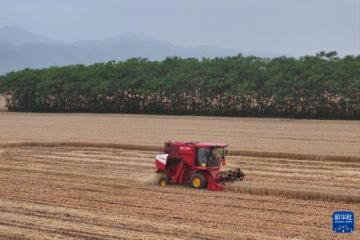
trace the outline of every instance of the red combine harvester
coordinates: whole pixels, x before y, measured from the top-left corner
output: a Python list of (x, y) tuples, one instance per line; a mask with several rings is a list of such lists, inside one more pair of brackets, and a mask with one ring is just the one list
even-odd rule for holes
[(225, 159), (227, 144), (206, 143), (192, 142), (185, 142), (170, 141), (165, 142), (164, 153), (156, 155), (155, 164), (156, 164), (157, 172), (163, 175), (159, 181), (159, 186), (165, 186), (169, 184), (188, 184), (194, 188), (206, 188), (212, 191), (221, 191), (225, 189), (223, 183), (237, 180), (242, 181), (245, 175), (239, 168), (233, 170), (221, 171), (221, 167), (226, 164)]

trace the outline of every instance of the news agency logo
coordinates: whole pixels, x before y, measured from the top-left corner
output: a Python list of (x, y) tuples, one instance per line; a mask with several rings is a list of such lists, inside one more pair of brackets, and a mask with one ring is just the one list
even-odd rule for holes
[(333, 223), (333, 231), (336, 233), (351, 233), (354, 231), (355, 227), (355, 216), (353, 212), (349, 211), (338, 211), (334, 212), (332, 217)]

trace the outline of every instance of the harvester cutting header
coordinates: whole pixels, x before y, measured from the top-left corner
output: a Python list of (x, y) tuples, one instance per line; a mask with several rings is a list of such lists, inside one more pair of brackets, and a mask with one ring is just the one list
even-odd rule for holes
[(188, 184), (194, 188), (206, 188), (212, 191), (220, 191), (224, 190), (224, 182), (231, 182), (236, 180), (241, 181), (245, 175), (239, 168), (225, 171), (221, 171), (222, 166), (226, 165), (225, 156), (227, 152), (226, 148), (227, 144), (193, 142), (187, 142), (169, 141), (165, 142), (164, 153), (156, 155), (155, 164), (157, 169), (157, 173), (162, 174), (162, 176), (159, 181), (160, 186), (165, 186), (169, 184)]

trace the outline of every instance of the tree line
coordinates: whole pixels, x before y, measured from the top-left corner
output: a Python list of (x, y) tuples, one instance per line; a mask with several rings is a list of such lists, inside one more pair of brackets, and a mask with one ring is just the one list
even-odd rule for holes
[(136, 58), (118, 62), (113, 61), (88, 65), (73, 65), (61, 67), (52, 67), (38, 70), (28, 69), (10, 73), (0, 77), (0, 92), (5, 98), (9, 111), (56, 112), (136, 113), (209, 115), (224, 116), (253, 116), (309, 118), (327, 118), (360, 119), (360, 55), (339, 57), (336, 52), (321, 52), (316, 55), (297, 58), (288, 57), (266, 58), (239, 55), (233, 57), (205, 59), (169, 57), (162, 61), (150, 61), (146, 59)]

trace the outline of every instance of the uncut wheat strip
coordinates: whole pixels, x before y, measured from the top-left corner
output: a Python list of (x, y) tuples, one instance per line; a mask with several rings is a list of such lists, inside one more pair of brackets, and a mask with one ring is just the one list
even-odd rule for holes
[(228, 161), (227, 166), (230, 168), (240, 167), (242, 170), (251, 171), (255, 171), (260, 169), (266, 171), (276, 171), (280, 172), (293, 171), (299, 171), (303, 172), (307, 174), (315, 172), (315, 173), (320, 175), (327, 174), (331, 176), (335, 174), (338, 175), (347, 175), (351, 174), (356, 175), (360, 174), (360, 166), (345, 166), (329, 165), (324, 163), (321, 165), (316, 165), (308, 164), (310, 165), (293, 163), (294, 164), (281, 164), (270, 162), (265, 163), (261, 162), (255, 162), (237, 163), (232, 161)]
[[(152, 172), (154, 169), (145, 163), (138, 163), (131, 161), (121, 162), (105, 161), (101, 160), (97, 161), (93, 160), (82, 161), (78, 159), (74, 158), (65, 157), (59, 157), (59, 158), (47, 155), (43, 156), (36, 156), (28, 157), (26, 161), (22, 162), (25, 159), (20, 158), (16, 164), (13, 159), (6, 162), (2, 161), (2, 166), (6, 165), (11, 166), (28, 166), (33, 170), (35, 166), (40, 169), (45, 170), (59, 169), (60, 167), (64, 171), (82, 171), (80, 172), (89, 171), (94, 171), (98, 172), (101, 171), (107, 174), (114, 173), (117, 175), (116, 171), (120, 174), (130, 170), (134, 170), (134, 166), (136, 168), (138, 173), (145, 172)], [(84, 168), (84, 164), (89, 166), (87, 166)], [(91, 164), (89, 165), (89, 161)]]
[(312, 181), (316, 185), (317, 180), (320, 183), (326, 181), (330, 183), (339, 184), (337, 183), (342, 183), (346, 186), (348, 184), (350, 185), (359, 184), (359, 181), (357, 180), (352, 181), (352, 179), (346, 179), (346, 180), (342, 177), (334, 178), (336, 177), (328, 176), (322, 176), (320, 179), (317, 175), (311, 176), (296, 175), (288, 174), (282, 174), (266, 173), (259, 171), (255, 172), (246, 172), (247, 174), (245, 178), (244, 182), (249, 182), (258, 181), (260, 182), (275, 181), (275, 183), (277, 178), (280, 181), (287, 181), (292, 179), (304, 182), (311, 183)]
[(99, 153), (94, 155), (90, 154), (86, 154), (74, 152), (61, 152), (55, 151), (57, 152), (40, 153), (43, 154), (50, 154), (53, 156), (57, 156), (62, 157), (60, 156), (69, 157), (67, 156), (75, 157), (80, 159), (111, 160), (126, 161), (147, 162), (153, 162), (154, 156), (149, 157), (139, 153), (125, 154), (112, 154), (114, 155), (107, 154), (103, 154)]
[(36, 146), (28, 145), (30, 146), (25, 145), (21, 145), (17, 147), (10, 144), (9, 148), (5, 146), (4, 149), (14, 149), (14, 148), (20, 151), (29, 151), (44, 152), (42, 151), (48, 152), (50, 148), (51, 149), (62, 152), (65, 151), (70, 151), (87, 152), (91, 153), (96, 154), (96, 152), (103, 153), (114, 153), (118, 152), (120, 153), (128, 150), (117, 148), (97, 147), (86, 146), (82, 147), (78, 146), (60, 146), (62, 145), (56, 146), (57, 145), (51, 146), (44, 146), (38, 145), (40, 146)]
[(118, 149), (131, 150), (142, 150), (157, 151), (161, 149), (161, 147), (148, 145), (125, 144), (115, 143), (102, 143), (82, 142), (19, 142), (15, 143), (10, 143), (0, 144), (0, 146), (4, 148), (15, 147), (69, 147), (82, 147), (109, 148)]
[[(267, 165), (255, 164), (251, 164), (244, 166), (241, 165), (241, 169), (251, 172), (261, 170), (265, 172), (272, 172), (281, 174), (289, 172), (290, 173), (299, 173), (303, 175), (334, 176), (334, 177), (341, 176), (345, 177), (346, 176), (351, 176), (356, 178), (353, 179), (359, 179), (358, 175), (360, 174), (360, 168), (344, 167), (338, 168), (340, 167), (319, 168), (315, 167), (306, 167), (294, 165), (290, 166)], [(239, 165), (229, 164), (227, 165), (232, 168)]]
[(256, 187), (234, 186), (227, 186), (227, 190), (234, 192), (243, 193), (262, 195), (269, 195), (285, 197), (298, 199), (313, 200), (319, 200), (339, 202), (360, 203), (360, 195), (354, 195), (346, 194), (346, 195), (338, 193), (337, 194), (324, 192), (302, 191), (289, 189), (273, 188), (260, 187), (254, 188)]
[[(360, 157), (356, 156), (325, 155), (308, 154), (300, 153), (273, 152), (259, 151), (233, 150), (231, 150), (229, 155), (240, 156), (258, 157), (267, 158), (281, 158), (301, 160), (308, 160), (331, 161), (354, 162), (360, 162)], [(0, 144), (1, 147), (19, 147), (24, 146), (57, 147), (90, 147), (117, 148), (129, 150), (140, 150), (157, 151), (161, 151), (162, 147), (158, 146), (146, 145), (126, 144), (114, 143), (101, 143), (79, 142), (23, 142), (19, 143), (12, 143)]]
[[(71, 153), (85, 153), (91, 155), (104, 154), (108, 154), (112, 156), (120, 155), (124, 153), (134, 154), (138, 155), (138, 151), (134, 151), (115, 148), (107, 148), (103, 147), (103, 148), (81, 147), (76, 147), (64, 146), (66, 147), (58, 146), (51, 147), (49, 146), (45, 147), (39, 146), (23, 146), (15, 147), (17, 146), (13, 147), (8, 147), (0, 148), (4, 151), (14, 152), (14, 151), (22, 153), (25, 152), (25, 153), (34, 152), (38, 153), (47, 152)], [(151, 151), (146, 151), (147, 154)]]
[(269, 162), (265, 163), (261, 162), (249, 162), (237, 163), (233, 161), (228, 161), (227, 166), (232, 168), (236, 167), (240, 167), (241, 169), (252, 170), (260, 169), (269, 170), (275, 169), (281, 171), (293, 170), (295, 171), (312, 172), (316, 171), (318, 174), (329, 172), (333, 175), (333, 173), (338, 174), (342, 172), (346, 172), (346, 174), (352, 172), (355, 174), (360, 173), (360, 166), (343, 166), (329, 165), (325, 163), (321, 165), (315, 165), (309, 164), (311, 165), (292, 163), (294, 164), (281, 164)]
[(152, 160), (154, 159), (154, 155), (147, 155), (140, 153), (136, 151), (131, 152), (129, 151), (125, 151), (120, 153), (104, 154), (100, 152), (96, 154), (83, 153), (73, 152), (55, 152), (54, 155), (62, 155), (60, 154), (66, 155), (70, 155), (75, 156), (80, 158), (84, 157), (85, 158), (104, 159), (116, 159), (121, 158), (121, 159), (125, 158), (134, 160), (143, 161), (144, 159), (148, 160)]
[(297, 180), (306, 179), (312, 180), (318, 178), (322, 179), (322, 178), (331, 180), (331, 179), (343, 181), (341, 179), (345, 178), (348, 180), (352, 179), (355, 181), (360, 179), (355, 175), (359, 175), (357, 171), (344, 171), (333, 173), (336, 171), (327, 170), (329, 171), (318, 171), (320, 172), (312, 171), (307, 170), (301, 171), (301, 168), (289, 168), (287, 172), (286, 169), (279, 169), (275, 167), (274, 168), (264, 169), (261, 166), (247, 167), (242, 169), (248, 177), (255, 176), (272, 177), (272, 176), (277, 177), (299, 179)]
[(306, 167), (294, 165), (290, 166), (269, 165), (255, 164), (240, 165), (232, 164), (228, 164), (224, 169), (230, 169), (234, 168), (239, 167), (246, 173), (253, 173), (257, 171), (261, 171), (265, 173), (283, 174), (284, 173), (299, 174), (305, 177), (308, 176), (327, 176), (332, 177), (332, 176), (336, 177), (340, 176), (344, 177), (348, 176), (354, 179), (360, 180), (360, 168), (356, 168), (346, 167), (343, 168), (333, 167), (328, 168)]
[(112, 165), (120, 165), (129, 166), (129, 168), (134, 166), (145, 167), (153, 166), (153, 162), (145, 162), (133, 161), (132, 159), (122, 158), (109, 158), (112, 159), (116, 159), (114, 160), (107, 160), (108, 158), (104, 159), (84, 158), (72, 157), (72, 155), (43, 155), (37, 154), (31, 156), (34, 158), (49, 159), (50, 161), (57, 160), (65, 161), (69, 161), (73, 163), (75, 162), (81, 164), (96, 163), (103, 164), (106, 166), (111, 164)]
[[(81, 153), (88, 154), (94, 154), (92, 155), (100, 154), (104, 154), (106, 153), (111, 155), (119, 153), (120, 154), (124, 153), (133, 154), (137, 154), (139, 153), (145, 155), (149, 155), (153, 156), (156, 151), (142, 150), (138, 150), (132, 151), (133, 149), (128, 150), (119, 148), (115, 148), (97, 147), (54, 147), (54, 149), (58, 149), (60, 151), (69, 150)], [(33, 149), (36, 148), (45, 149), (45, 150), (49, 148), (50, 147), (20, 147), (23, 148)]]
[(113, 160), (137, 162), (144, 162), (144, 163), (153, 161), (153, 159), (148, 157), (143, 154), (133, 151), (132, 154), (115, 154), (117, 155), (104, 154), (100, 153), (96, 155), (84, 154), (79, 154), (75, 152), (68, 151), (67, 149), (63, 149), (63, 151), (58, 151), (60, 150), (55, 151), (48, 149), (45, 152), (42, 148), (42, 151), (36, 151), (37, 149), (31, 151), (27, 150), (23, 151), (19, 150), (15, 152), (4, 154), (3, 156), (9, 156), (13, 155), (20, 156), (32, 156), (30, 155), (42, 157), (41, 155), (51, 156), (76, 157), (80, 159), (89, 160), (87, 159), (102, 160)]
[(320, 171), (318, 172), (314, 170), (315, 171), (301, 171), (301, 169), (290, 169), (287, 171), (274, 168), (275, 169), (264, 169), (264, 171), (261, 167), (257, 168), (256, 167), (252, 168), (248, 168), (244, 169), (243, 170), (247, 176), (251, 176), (255, 174), (257, 175), (261, 175), (270, 177), (275, 176), (279, 176), (291, 178), (293, 177), (297, 178), (310, 179), (316, 179), (317, 177), (325, 179), (329, 179), (330, 181), (334, 180), (335, 181), (339, 180), (342, 181), (342, 179), (346, 178), (347, 179), (359, 180), (359, 172), (357, 171), (343, 171), (339, 172), (333, 171), (335, 172), (329, 171)]
[[(101, 180), (102, 181), (106, 180), (112, 181), (121, 177), (121, 171), (119, 175), (114, 175), (114, 176), (107, 174), (106, 175), (100, 174), (88, 174), (83, 171), (80, 167), (78, 172), (66, 170), (56, 170), (50, 169), (52, 170), (46, 169), (47, 170), (39, 169), (35, 167), (24, 167), (2, 166), (0, 169), (2, 173), (0, 176), (3, 177), (8, 176), (16, 179), (10, 183), (17, 183), (20, 176), (25, 175), (26, 179), (32, 176), (40, 176), (38, 177), (53, 175), (51, 176), (66, 179), (70, 178), (70, 179), (74, 178), (79, 179), (86, 179), (86, 181), (97, 181)], [(125, 168), (123, 173), (129, 172), (127, 168)], [(117, 181), (116, 186), (121, 186)], [(12, 173), (10, 176), (7, 174), (11, 172)], [(58, 168), (53, 168), (56, 169)]]
[[(119, 184), (119, 182), (129, 181), (129, 179), (137, 179), (142, 176), (140, 172), (135, 174), (139, 175), (131, 175), (127, 174), (128, 169), (123, 169), (123, 171), (112, 171), (114, 172), (106, 171), (81, 171), (75, 172), (70, 170), (62, 171), (50, 169), (34, 169), (27, 167), (21, 167), (7, 168), (0, 166), (0, 172), (7, 172), (11, 171), (14, 173), (24, 174), (28, 177), (35, 174), (41, 176), (51, 175), (54, 176), (60, 176), (68, 178), (73, 179), (91, 178), (97, 181), (110, 180), (114, 181), (114, 186), (125, 187)], [(137, 184), (141, 184), (143, 182), (139, 180), (134, 182)], [(26, 180), (25, 178), (24, 182), (17, 182), (23, 185)], [(61, 181), (58, 183), (61, 184)]]
[(126, 175), (127, 171), (128, 173), (128, 168), (125, 168), (123, 172), (114, 172), (114, 174), (110, 175), (103, 172), (99, 172), (85, 173), (80, 171), (78, 172), (71, 171), (71, 169), (67, 169), (66, 171), (61, 171), (49, 169), (40, 169), (28, 167), (14, 167), (4, 166), (0, 164), (0, 171), (5, 171), (20, 172), (20, 173), (24, 172), (29, 175), (32, 174), (45, 174), (43, 175), (50, 174), (63, 176), (74, 177), (84, 177), (100, 179), (123, 180), (128, 180), (128, 178)]
[(314, 169), (304, 169), (300, 167), (298, 168), (275, 167), (253, 166), (254, 167), (249, 167), (245, 168), (247, 172), (256, 173), (254, 172), (259, 173), (259, 171), (263, 172), (264, 173), (272, 173), (275, 175), (280, 175), (307, 176), (317, 176), (320, 178), (324, 176), (325, 177), (330, 177), (339, 178), (343, 177), (348, 178), (359, 179), (360, 181), (360, 169), (358, 170), (342, 169), (330, 169), (326, 170)]
[(347, 186), (329, 186), (318, 184), (311, 185), (311, 184), (291, 183), (279, 181), (275, 182), (262, 181), (253, 181), (251, 182), (244, 182), (237, 184), (233, 184), (233, 186), (235, 186), (247, 188), (252, 187), (256, 188), (260, 187), (261, 188), (274, 188), (284, 190), (292, 190), (294, 189), (298, 191), (307, 191), (323, 193), (336, 194), (341, 194), (339, 193), (350, 195), (359, 195), (360, 197), (360, 191), (357, 187), (357, 189), (351, 188)]
[(54, 151), (61, 152), (70, 152), (88, 155), (97, 155), (101, 154), (113, 156), (120, 155), (130, 155), (128, 156), (135, 155), (133, 156), (144, 155), (153, 156), (155, 152), (153, 151), (147, 151), (130, 149), (130, 150), (118, 148), (108, 148), (104, 147), (98, 148), (88, 147), (19, 147), (19, 149), (21, 149), (33, 151), (49, 151), (49, 148), (53, 149)]
[(340, 168), (344, 167), (353, 168), (360, 168), (360, 161), (359, 163), (355, 162), (347, 163), (349, 162), (340, 162), (332, 161), (324, 162), (326, 161), (308, 160), (297, 160), (276, 158), (272, 158), (244, 157), (229, 157), (228, 159), (227, 157), (227, 162), (241, 166), (248, 165), (272, 165), (272, 164), (281, 166), (282, 165), (286, 165), (291, 166), (295, 165), (307, 167), (317, 167), (315, 168), (322, 167), (336, 167)]
[(12, 168), (21, 169), (38, 170), (44, 172), (48, 171), (51, 172), (64, 172), (83, 173), (96, 174), (105, 173), (103, 174), (118, 176), (122, 174), (127, 173), (131, 170), (137, 169), (135, 173), (142, 174), (142, 173), (149, 174), (153, 172), (151, 168), (141, 166), (129, 163), (130, 164), (123, 163), (109, 164), (105, 165), (104, 163), (92, 163), (90, 164), (83, 161), (75, 162), (77, 161), (62, 158), (58, 159), (52, 163), (49, 162), (49, 157), (42, 159), (37, 157), (36, 162), (10, 161), (0, 161), (0, 169), (10, 169)]
[[(350, 191), (355, 192), (360, 191), (360, 187), (359, 182), (349, 183), (345, 181), (343, 182), (330, 182), (326, 180), (322, 179), (318, 180), (314, 179), (315, 180), (296, 180), (284, 178), (272, 178), (256, 177), (252, 176), (251, 178), (247, 179), (240, 183), (239, 184), (241, 184), (245, 185), (249, 183), (252, 184), (259, 184), (268, 185), (270, 184), (274, 186), (276, 185), (287, 186), (292, 186), (294, 185), (303, 186), (306, 188), (313, 189), (318, 187), (325, 188), (341, 189), (343, 191)], [(239, 183), (227, 183), (230, 184), (237, 184)]]
[(259, 175), (257, 174), (252, 174), (252, 175), (243, 181), (242, 183), (249, 182), (254, 183), (267, 183), (280, 184), (278, 183), (287, 184), (295, 184), (293, 183), (310, 186), (315, 186), (317, 185), (327, 187), (335, 187), (342, 188), (350, 190), (350, 189), (355, 190), (360, 190), (360, 182), (359, 180), (355, 181), (352, 181), (348, 179), (341, 179), (341, 181), (330, 181), (333, 180), (333, 179), (312, 177), (314, 178), (292, 177), (292, 178), (276, 176), (272, 177)]
[(330, 170), (329, 173), (324, 172), (320, 174), (307, 172), (299, 172), (290, 168), (288, 172), (284, 171), (278, 171), (275, 167), (273, 171), (269, 170), (264, 170), (260, 168), (247, 168), (241, 169), (246, 173), (245, 180), (265, 180), (274, 181), (276, 178), (282, 181), (307, 182), (315, 182), (317, 181), (322, 182), (326, 181), (330, 184), (349, 184), (351, 185), (356, 184), (360, 186), (360, 177), (355, 174), (344, 172), (340, 172), (335, 175)]
[(359, 192), (360, 188), (359, 189), (358, 183), (348, 183), (344, 182), (343, 184), (328, 183), (324, 180), (322, 179), (318, 181), (315, 179), (311, 181), (306, 180), (294, 181), (289, 181), (288, 179), (284, 178), (280, 179), (274, 178), (263, 178), (249, 177), (249, 178), (240, 183), (229, 183), (225, 185), (238, 185), (257, 184), (266, 186), (269, 185), (277, 187), (282, 186), (280, 187), (285, 188), (288, 186), (293, 186), (302, 187), (311, 190), (319, 188), (324, 189), (332, 189), (335, 191), (340, 191), (356, 193)]
[(85, 162), (92, 163), (101, 163), (105, 165), (108, 164), (123, 164), (145, 166), (150, 165), (154, 165), (150, 159), (139, 158), (115, 157), (93, 157), (95, 158), (89, 157), (89, 158), (73, 156), (72, 154), (54, 154), (50, 152), (45, 154), (44, 152), (40, 154), (33, 153), (23, 154), (11, 154), (3, 155), (3, 160), (15, 162), (14, 161), (28, 163), (26, 162), (39, 163), (47, 161), (45, 160), (50, 160), (49, 162), (50, 164), (52, 159), (57, 161), (56, 163), (57, 165), (64, 160), (64, 161), (69, 160), (73, 161), (75, 163), (82, 163), (80, 162), (87, 163)]
[[(122, 158), (118, 157), (114, 158), (110, 158), (112, 160), (107, 160), (108, 158), (103, 159), (99, 158), (84, 158), (70, 157), (73, 155), (69, 154), (63, 155), (56, 155), (58, 154), (52, 155), (50, 151), (49, 153), (38, 154), (32, 153), (34, 154), (25, 154), (22, 156), (17, 155), (19, 154), (8, 155), (3, 158), (2, 162), (7, 161), (17, 161), (13, 164), (21, 164), (21, 162), (29, 164), (30, 162), (35, 163), (52, 164), (58, 167), (62, 163), (66, 163), (73, 166), (84, 164), (97, 164), (104, 167), (109, 166), (119, 165), (136, 166), (148, 167), (154, 165), (149, 161), (136, 161), (132, 158)], [(23, 157), (26, 156), (26, 158)]]
[(329, 155), (321, 155), (311, 154), (297, 153), (275, 152), (264, 152), (266, 151), (260, 152), (255, 151), (237, 150), (231, 150), (229, 155), (240, 156), (258, 157), (267, 158), (283, 158), (287, 159), (304, 160), (309, 160), (328, 161), (332, 161), (353, 162), (360, 162), (360, 157), (356, 156), (351, 156)]

